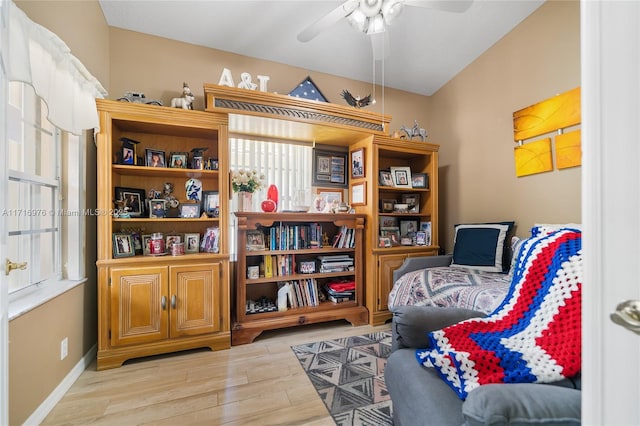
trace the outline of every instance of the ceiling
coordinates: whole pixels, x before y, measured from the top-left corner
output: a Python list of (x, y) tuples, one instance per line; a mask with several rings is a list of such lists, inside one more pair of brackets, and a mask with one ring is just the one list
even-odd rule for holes
[(388, 39), (387, 56), (383, 61), (374, 61), (371, 44), (368, 36), (355, 30), (343, 18), (306, 44), (297, 40), (297, 34), (311, 24), (339, 6), (341, 1), (236, 1), (142, 0), (99, 0), (107, 22), (111, 26), (280, 63), (361, 81), (372, 82), (393, 88), (424, 95), (432, 95), (458, 73), (543, 4), (544, 0), (475, 0), (464, 13), (454, 13), (425, 7), (405, 6), (402, 12), (387, 30)]

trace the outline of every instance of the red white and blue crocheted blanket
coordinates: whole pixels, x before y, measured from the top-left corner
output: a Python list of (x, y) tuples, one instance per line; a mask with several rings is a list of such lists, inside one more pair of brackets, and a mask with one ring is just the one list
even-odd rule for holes
[(574, 376), (581, 370), (581, 292), (582, 274), (581, 231), (574, 229), (563, 229), (546, 232), (534, 227), (531, 237), (522, 244), (510, 289), (501, 305), (487, 317), (470, 319), (440, 330), (429, 333), (430, 348), (416, 351), (418, 361), (423, 365), (437, 369), (440, 375), (463, 400), (472, 389), (491, 383), (548, 383)]

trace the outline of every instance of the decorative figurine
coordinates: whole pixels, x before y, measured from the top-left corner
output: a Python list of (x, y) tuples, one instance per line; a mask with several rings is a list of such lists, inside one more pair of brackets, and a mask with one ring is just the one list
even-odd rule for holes
[(418, 124), (416, 120), (414, 120), (414, 126), (410, 129), (403, 125), (401, 126), (401, 130), (405, 132), (409, 140), (413, 139), (413, 137), (420, 137), (423, 142), (426, 140), (427, 136), (427, 131), (423, 128), (419, 128)]
[(127, 91), (124, 96), (117, 99), (119, 101), (147, 104), (161, 106), (163, 105), (161, 101), (153, 99), (147, 99), (144, 93), (138, 92)]
[(193, 110), (192, 104), (195, 98), (186, 82), (183, 82), (183, 87), (182, 96), (179, 98), (175, 98), (171, 99), (171, 108), (177, 108), (188, 109)]
[(354, 97), (349, 91), (343, 89), (341, 96), (346, 100), (348, 104), (357, 108), (368, 106), (371, 102), (371, 96), (370, 94), (362, 98), (358, 97)]

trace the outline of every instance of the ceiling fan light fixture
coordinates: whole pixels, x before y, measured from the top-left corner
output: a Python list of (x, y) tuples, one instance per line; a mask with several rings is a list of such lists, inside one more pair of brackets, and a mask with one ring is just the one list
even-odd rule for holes
[(380, 33), (385, 31), (385, 23), (383, 19), (382, 15), (379, 14), (371, 18), (369, 18), (369, 22), (368, 27), (366, 31), (367, 34), (373, 34)]
[(355, 29), (361, 32), (366, 32), (368, 28), (369, 24), (369, 19), (360, 9), (356, 9), (346, 17), (346, 18), (350, 25)]
[(388, 25), (400, 14), (403, 8), (403, 2), (399, 0), (384, 0), (381, 9), (381, 13), (384, 18), (385, 24)]

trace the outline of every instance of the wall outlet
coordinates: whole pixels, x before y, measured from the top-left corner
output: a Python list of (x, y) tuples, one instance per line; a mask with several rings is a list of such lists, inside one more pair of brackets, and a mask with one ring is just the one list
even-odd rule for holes
[(68, 338), (66, 337), (61, 341), (60, 346), (60, 359), (63, 360), (67, 357), (68, 353)]

